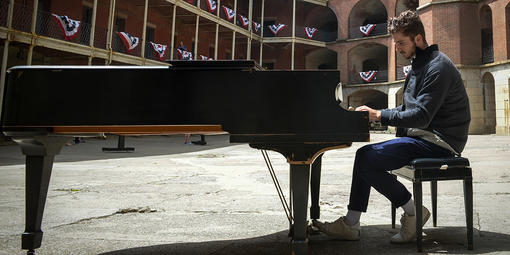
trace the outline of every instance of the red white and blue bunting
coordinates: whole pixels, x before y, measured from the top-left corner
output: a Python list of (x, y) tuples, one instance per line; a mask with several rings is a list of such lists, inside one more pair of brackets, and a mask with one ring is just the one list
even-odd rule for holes
[(167, 50), (167, 45), (158, 44), (153, 42), (150, 42), (154, 51), (158, 54), (158, 58), (161, 62), (162, 61), (165, 54)]
[(410, 65), (406, 65), (408, 66), (404, 66), (403, 69), (404, 76), (407, 77), (407, 76), (411, 70), (412, 68), (412, 66)]
[(139, 38), (137, 37), (131, 36), (129, 33), (125, 32), (117, 32), (117, 33), (123, 42), (126, 48), (126, 52), (130, 52), (133, 49), (138, 46), (139, 42)]
[(203, 55), (200, 55), (200, 60), (209, 61), (213, 60), (214, 59)]
[(247, 28), (249, 24), (249, 19), (239, 14), (238, 15), (239, 19), (241, 23), (242, 27)]
[(223, 9), (227, 20), (230, 21), (234, 18), (235, 14), (235, 11), (225, 6), (222, 6)]
[(254, 21), (252, 21), (252, 25), (253, 29), (256, 33), (258, 33), (261, 27), (261, 24), (258, 23)]
[(372, 70), (370, 71), (364, 72), (360, 72), (360, 76), (364, 81), (369, 82), (374, 78), (377, 72), (378, 71)]
[(277, 24), (279, 25), (273, 24), (268, 26), (272, 33), (276, 36), (277, 36), (277, 35), (280, 31), (286, 27), (286, 25), (284, 24)]
[(193, 60), (193, 55), (192, 53), (181, 49), (177, 49), (179, 59), (184, 60)]
[(79, 30), (80, 26), (80, 21), (73, 20), (71, 19), (67, 16), (62, 16), (54, 14), (51, 15), (54, 17), (58, 24), (60, 29), (64, 36), (65, 40), (72, 40), (73, 37), (76, 36)]
[(304, 29), (307, 37), (310, 39), (312, 39), (314, 35), (318, 30), (316, 28), (306, 27)]
[(376, 26), (376, 24), (368, 24), (364, 26), (360, 26), (360, 30), (363, 35), (368, 37), (371, 32)]
[(217, 5), (215, 1), (213, 0), (206, 0), (206, 3), (208, 7), (208, 11), (211, 13), (214, 13), (217, 9)]

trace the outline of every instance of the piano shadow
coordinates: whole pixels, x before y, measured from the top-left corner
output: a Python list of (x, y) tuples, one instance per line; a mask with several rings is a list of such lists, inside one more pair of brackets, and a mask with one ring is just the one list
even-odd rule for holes
[[(214, 254), (230, 255), (241, 254), (245, 255), (266, 254), (290, 254), (290, 247), (286, 230), (267, 235), (251, 238), (213, 241), (167, 244), (133, 248), (107, 252), (100, 255), (161, 255), (174, 254), (191, 255)], [(358, 241), (344, 241), (334, 240), (322, 234), (312, 235), (309, 239), (308, 255), (331, 254), (416, 254), (416, 242), (406, 244), (396, 245), (389, 242), (391, 236), (399, 231), (389, 225), (374, 225), (362, 227), (362, 239)], [(427, 235), (423, 240), (423, 253), (465, 254), (482, 254), (496, 252), (510, 252), (510, 235), (474, 229), (474, 251), (467, 250), (466, 227), (437, 227), (435, 228), (426, 228), (423, 232)]]
[[(102, 152), (103, 147), (112, 148), (117, 147), (118, 141), (118, 136), (114, 135), (110, 135), (105, 139), (92, 137), (84, 138), (83, 142), (71, 145), (63, 146), (61, 153), (55, 157), (55, 162), (70, 162), (92, 160), (141, 157), (150, 156), (167, 155), (194, 152), (219, 148), (237, 145), (229, 143), (229, 134), (222, 135), (205, 135), (206, 145), (184, 144), (185, 139), (184, 135), (155, 135), (125, 136), (125, 147), (131, 147), (135, 148), (134, 152)], [(0, 147), (0, 166), (24, 164), (26, 159), (22, 154), (19, 146), (14, 143), (9, 143)], [(200, 141), (200, 135), (191, 135), (191, 141)], [(69, 141), (73, 140), (70, 136)]]

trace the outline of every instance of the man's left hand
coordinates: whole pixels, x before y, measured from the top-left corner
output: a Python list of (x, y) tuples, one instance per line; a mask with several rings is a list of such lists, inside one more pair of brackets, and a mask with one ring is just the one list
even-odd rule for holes
[(367, 111), (369, 114), (369, 121), (380, 121), (381, 112), (380, 110), (376, 110), (364, 105), (356, 108), (355, 111)]

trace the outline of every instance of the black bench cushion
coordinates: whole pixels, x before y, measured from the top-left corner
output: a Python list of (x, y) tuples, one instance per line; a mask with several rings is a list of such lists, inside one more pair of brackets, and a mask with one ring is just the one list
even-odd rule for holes
[(461, 167), (462, 168), (466, 167), (470, 165), (469, 161), (467, 158), (459, 157), (446, 157), (444, 158), (418, 158), (411, 161), (409, 165), (413, 168), (415, 169), (420, 168), (439, 168), (446, 165), (449, 168)]

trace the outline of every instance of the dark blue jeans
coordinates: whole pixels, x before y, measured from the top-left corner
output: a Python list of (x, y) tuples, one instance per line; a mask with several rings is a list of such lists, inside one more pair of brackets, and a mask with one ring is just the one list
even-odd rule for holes
[(398, 169), (406, 165), (412, 160), (416, 158), (431, 157), (440, 157), (453, 156), (453, 153), (446, 149), (434, 144), (418, 138), (405, 137), (401, 137), (395, 139), (379, 143), (367, 145), (357, 150), (353, 170), (350, 198), (348, 209), (362, 212), (366, 212), (368, 204), (371, 187), (372, 187), (391, 201), (396, 207), (400, 207), (406, 203), (411, 199), (411, 195), (404, 185), (394, 178), (388, 171)]

